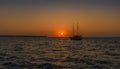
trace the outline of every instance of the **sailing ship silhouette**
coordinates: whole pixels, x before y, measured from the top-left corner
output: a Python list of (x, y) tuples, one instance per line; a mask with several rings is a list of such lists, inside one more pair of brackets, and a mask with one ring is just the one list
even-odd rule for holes
[[(82, 36), (80, 35), (79, 34), (79, 26), (77, 21), (77, 28), (74, 27), (74, 23), (73, 26), (73, 36), (69, 38), (72, 40), (82, 40)], [(77, 30), (76, 31), (76, 29), (77, 29)]]

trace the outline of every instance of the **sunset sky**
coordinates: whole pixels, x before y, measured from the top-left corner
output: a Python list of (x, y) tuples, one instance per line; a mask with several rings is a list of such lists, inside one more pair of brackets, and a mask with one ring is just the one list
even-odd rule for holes
[(0, 0), (0, 35), (33, 35), (37, 36), (41, 35), (54, 36), (71, 36), (72, 34), (72, 27), (73, 23), (79, 22), (79, 33), (86, 37), (92, 36), (98, 36), (102, 37), (107, 36), (120, 36), (120, 0)]

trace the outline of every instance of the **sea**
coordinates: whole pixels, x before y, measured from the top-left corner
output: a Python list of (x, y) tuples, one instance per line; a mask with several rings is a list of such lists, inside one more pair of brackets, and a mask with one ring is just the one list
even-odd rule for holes
[(46, 37), (0, 37), (0, 69), (120, 69), (120, 38), (111, 38), (85, 38), (82, 40), (71, 40), (68, 38), (64, 38)]

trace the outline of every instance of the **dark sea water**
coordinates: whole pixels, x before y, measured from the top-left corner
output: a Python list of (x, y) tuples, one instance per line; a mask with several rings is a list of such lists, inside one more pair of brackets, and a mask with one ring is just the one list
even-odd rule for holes
[(0, 37), (0, 69), (120, 69), (120, 38), (86, 38), (80, 41), (73, 41), (68, 38), (49, 38), (31, 37)]

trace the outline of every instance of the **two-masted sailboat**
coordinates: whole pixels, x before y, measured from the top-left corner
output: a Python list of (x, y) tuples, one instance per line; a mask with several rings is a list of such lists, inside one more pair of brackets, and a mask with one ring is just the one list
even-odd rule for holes
[(79, 34), (79, 26), (77, 22), (77, 27), (78, 28), (74, 27), (74, 23), (73, 26), (73, 36), (69, 38), (72, 40), (82, 40), (82, 36), (80, 35)]

